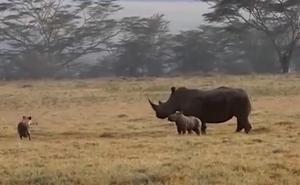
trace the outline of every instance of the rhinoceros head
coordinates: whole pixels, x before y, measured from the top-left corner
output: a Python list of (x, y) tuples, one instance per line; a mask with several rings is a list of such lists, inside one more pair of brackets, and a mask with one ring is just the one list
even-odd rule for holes
[(166, 102), (161, 102), (160, 100), (158, 104), (153, 103), (149, 98), (148, 100), (152, 108), (155, 112), (156, 113), (156, 117), (162, 119), (166, 118), (170, 115), (174, 113), (175, 113), (178, 108), (176, 100), (174, 97), (174, 92), (175, 94), (176, 89), (177, 88), (173, 87), (171, 89), (171, 94), (169, 98)]

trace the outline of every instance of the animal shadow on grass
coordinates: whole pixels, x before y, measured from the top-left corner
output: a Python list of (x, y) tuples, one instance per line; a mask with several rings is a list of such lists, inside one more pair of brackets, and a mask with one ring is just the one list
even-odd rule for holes
[(19, 138), (19, 135), (18, 134), (10, 135), (0, 133), (0, 139), (12, 139)]
[(288, 153), (288, 151), (287, 150), (279, 149), (275, 149), (271, 151), (273, 152), (271, 153), (275, 154), (279, 154)]
[(282, 126), (290, 126), (295, 125), (295, 122), (289, 121), (278, 121), (280, 122), (276, 122), (275, 125)]
[(88, 132), (74, 131), (66, 131), (68, 132), (63, 132), (59, 134), (62, 137), (66, 137), (78, 139), (87, 138), (91, 138), (96, 137), (97, 133), (92, 132)]
[(275, 125), (284, 127), (288, 130), (294, 130), (296, 127), (296, 123), (291, 121), (279, 121), (281, 122), (276, 122)]
[(125, 138), (129, 139), (130, 138), (148, 137), (154, 138), (163, 137), (167, 135), (168, 134), (164, 131), (143, 131), (141, 132), (127, 132), (123, 133), (119, 132), (105, 132), (100, 135), (99, 136), (99, 137), (104, 138), (124, 139)]
[(271, 131), (271, 129), (266, 127), (260, 127), (252, 129), (251, 133), (255, 134), (259, 134), (270, 133)]
[(129, 116), (126, 114), (120, 114), (116, 116), (119, 118), (127, 118)]
[(134, 172), (134, 175), (130, 177), (124, 177), (114, 178), (110, 183), (110, 185), (128, 184), (135, 185), (154, 184), (167, 184), (168, 181), (170, 181), (170, 177), (167, 175), (155, 172), (156, 173), (151, 172), (147, 172), (146, 168), (145, 170), (140, 170), (136, 172)]
[(25, 84), (20, 87), (22, 88), (32, 88), (34, 86), (30, 84)]

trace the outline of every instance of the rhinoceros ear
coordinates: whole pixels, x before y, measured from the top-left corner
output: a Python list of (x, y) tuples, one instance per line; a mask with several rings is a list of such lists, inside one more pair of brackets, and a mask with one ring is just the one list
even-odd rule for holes
[(171, 91), (172, 95), (176, 90), (176, 87), (171, 87)]

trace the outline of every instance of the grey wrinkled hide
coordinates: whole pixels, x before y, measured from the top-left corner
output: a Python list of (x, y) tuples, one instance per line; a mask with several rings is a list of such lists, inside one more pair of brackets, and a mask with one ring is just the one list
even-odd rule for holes
[(184, 87), (176, 88), (171, 86), (171, 93), (167, 101), (163, 102), (159, 101), (159, 104), (154, 104), (149, 98), (149, 102), (152, 108), (155, 112), (157, 118), (164, 119), (177, 111), (183, 112), (182, 113), (187, 116), (195, 116), (201, 120), (201, 130), (204, 135), (206, 132), (206, 123), (222, 123), (236, 117), (237, 121), (237, 125), (236, 132), (239, 132), (244, 129), (245, 133), (248, 133), (252, 127), (248, 119), (251, 111), (251, 105), (249, 97), (246, 91), (242, 89), (238, 88), (225, 87), (221, 87), (209, 90), (189, 89)]
[(199, 130), (200, 124), (200, 120), (197, 118), (193, 116), (186, 116), (182, 114), (184, 113), (178, 112), (175, 113), (168, 116), (168, 118), (169, 121), (174, 121), (176, 124), (178, 134), (185, 134), (186, 132), (187, 131), (191, 135), (193, 130), (197, 135), (200, 135), (200, 128)]

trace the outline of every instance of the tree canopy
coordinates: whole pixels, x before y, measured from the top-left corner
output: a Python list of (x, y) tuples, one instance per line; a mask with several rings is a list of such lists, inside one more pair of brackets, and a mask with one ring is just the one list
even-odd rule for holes
[(161, 74), (164, 68), (164, 65), (168, 57), (168, 50), (169, 28), (168, 26), (169, 22), (165, 20), (163, 15), (156, 14), (148, 18), (130, 17), (123, 19), (122, 24), (122, 30), (120, 42), (118, 43), (116, 52), (117, 60), (115, 66), (117, 74), (138, 76), (143, 75), (157, 75)]
[[(264, 33), (270, 41), (276, 52), (283, 72), (285, 73), (289, 71), (291, 58), (296, 45), (300, 38), (300, 2), (297, 0), (201, 0), (203, 1), (212, 4), (213, 11), (204, 15), (209, 22), (219, 22), (225, 24), (228, 29), (237, 30), (249, 27), (260, 31)], [(241, 25), (241, 24), (245, 26), (236, 27), (236, 25)]]
[(45, 66), (57, 66), (62, 67), (70, 64), (82, 56), (92, 53), (97, 53), (105, 51), (115, 35), (119, 32), (117, 28), (117, 22), (109, 16), (121, 8), (111, 0), (21, 0), (5, 0), (0, 3), (0, 43), (5, 46), (0, 51), (0, 55), (8, 59), (17, 59), (25, 64), (27, 55), (30, 53), (40, 57), (35, 57), (35, 60), (44, 59), (39, 63), (45, 63)]

